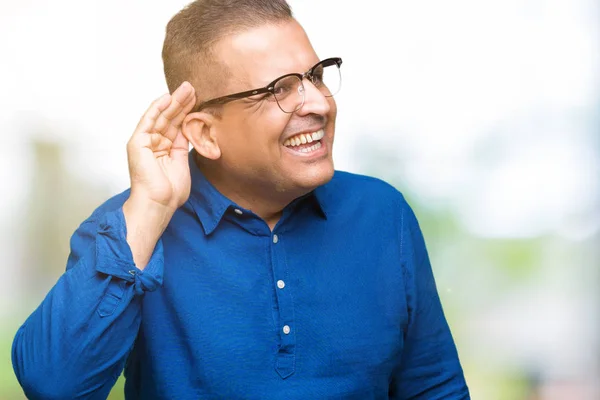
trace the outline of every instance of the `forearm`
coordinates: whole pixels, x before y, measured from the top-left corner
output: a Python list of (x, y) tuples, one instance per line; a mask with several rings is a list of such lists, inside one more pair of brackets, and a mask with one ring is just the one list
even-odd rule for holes
[[(111, 315), (105, 315), (112, 299), (104, 299), (103, 291), (108, 291), (110, 286), (118, 286), (107, 278), (102, 282), (96, 277), (89, 276), (86, 284), (71, 275), (69, 270), (59, 281), (41, 305), (29, 318), (17, 333), (13, 346), (13, 361), (16, 375), (29, 399), (77, 398), (85, 393), (105, 392), (104, 397), (108, 392), (102, 387), (112, 387), (123, 367), (123, 363), (136, 337), (140, 322), (139, 299), (133, 301), (133, 290), (127, 290), (119, 301), (119, 305)], [(86, 291), (86, 296), (78, 296), (78, 291)], [(100, 316), (99, 311), (102, 311), (104, 316)], [(103, 394), (97, 393), (100, 399)]]
[[(136, 270), (126, 242), (123, 217), (121, 211), (107, 214), (110, 220), (90, 229), (81, 235), (95, 238), (76, 259), (76, 264), (69, 267), (41, 304), (18, 331), (13, 344), (13, 363), (16, 375), (29, 399), (75, 398), (105, 398), (122, 370), (128, 354), (137, 336), (141, 320), (140, 305), (144, 291), (156, 289), (162, 281), (162, 247), (160, 242), (145, 271)], [(120, 223), (121, 227), (111, 226)]]

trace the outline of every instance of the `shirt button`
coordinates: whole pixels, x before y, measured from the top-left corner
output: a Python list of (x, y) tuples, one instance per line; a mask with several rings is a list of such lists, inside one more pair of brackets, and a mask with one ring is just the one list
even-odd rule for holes
[(285, 325), (283, 328), (283, 333), (287, 335), (290, 333), (291, 329), (288, 325)]
[(278, 236), (279, 235), (275, 234), (273, 236), (273, 243), (277, 244), (279, 240)]
[(242, 215), (243, 213), (241, 210), (236, 208), (235, 210), (234, 208), (234, 212), (239, 215)]
[(277, 286), (279, 289), (283, 289), (285, 286), (285, 282), (282, 280), (278, 280), (277, 282)]

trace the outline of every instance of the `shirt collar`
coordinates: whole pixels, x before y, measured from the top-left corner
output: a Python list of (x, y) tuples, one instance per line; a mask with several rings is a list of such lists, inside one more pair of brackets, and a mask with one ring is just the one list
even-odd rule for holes
[(206, 179), (195, 162), (196, 151), (192, 150), (189, 154), (189, 163), (191, 178), (191, 190), (189, 202), (199, 218), (206, 235), (210, 235), (215, 229), (228, 209), (236, 206), (233, 202), (223, 195)]
[(325, 219), (327, 219), (328, 213), (328, 204), (329, 202), (327, 193), (328, 189), (328, 183), (317, 188), (310, 193), (306, 195), (307, 201), (311, 202), (315, 210)]
[[(191, 192), (188, 202), (194, 210), (200, 220), (206, 235), (210, 235), (216, 228), (229, 208), (241, 208), (232, 201), (219, 192), (206, 178), (200, 170), (195, 161), (197, 154), (194, 149), (189, 152), (189, 163), (191, 178)], [(311, 203), (316, 211), (325, 219), (327, 218), (327, 208), (326, 204), (328, 200), (327, 189), (327, 183), (293, 202), (296, 205), (302, 202), (306, 201)]]

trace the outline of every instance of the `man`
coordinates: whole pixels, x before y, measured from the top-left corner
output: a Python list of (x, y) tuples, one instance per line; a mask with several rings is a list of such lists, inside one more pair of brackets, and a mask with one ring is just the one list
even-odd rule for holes
[(455, 347), (440, 304), (424, 244), (415, 216), (398, 191), (376, 179), (333, 171), (332, 152), (336, 114), (334, 95), (339, 90), (341, 58), (319, 59), (284, 0), (196, 0), (168, 23), (163, 52), (166, 79), (171, 93), (156, 100), (141, 119), (127, 146), (131, 189), (105, 202), (74, 233), (66, 272), (17, 333), (13, 346), (13, 363), (17, 377), (29, 399), (105, 398), (124, 368), (127, 399), (465, 399), (469, 396)]

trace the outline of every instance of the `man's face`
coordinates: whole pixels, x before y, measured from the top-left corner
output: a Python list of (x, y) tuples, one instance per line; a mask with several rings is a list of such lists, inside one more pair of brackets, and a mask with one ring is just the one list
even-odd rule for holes
[[(306, 79), (303, 81), (305, 101), (302, 107), (294, 113), (284, 113), (275, 101), (268, 101), (260, 95), (228, 103), (224, 107), (221, 120), (215, 126), (221, 157), (219, 162), (229, 179), (275, 194), (275, 192), (301, 195), (329, 181), (333, 174), (332, 149), (337, 108), (333, 98), (324, 96), (321, 91)], [(229, 69), (232, 77), (222, 95), (264, 87), (278, 77), (290, 73), (303, 73), (320, 61), (302, 28), (295, 20), (275, 25), (266, 25), (223, 39), (216, 48), (220, 59)], [(289, 140), (299, 134), (311, 135), (315, 138), (323, 136), (320, 140), (320, 149), (316, 141), (302, 146), (289, 146)], [(313, 150), (306, 151), (311, 145)], [(322, 129), (325, 136), (319, 134)]]

